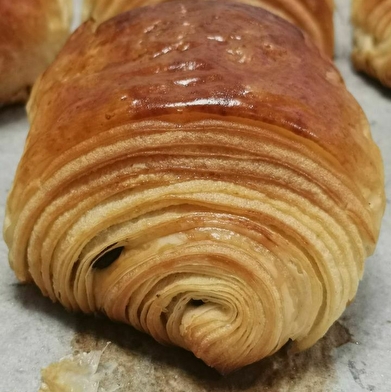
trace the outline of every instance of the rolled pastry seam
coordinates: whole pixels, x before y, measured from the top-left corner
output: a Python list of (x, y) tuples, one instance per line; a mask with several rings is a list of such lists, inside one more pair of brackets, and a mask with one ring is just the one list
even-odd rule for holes
[(372, 77), (378, 79), (384, 86), (391, 87), (391, 0), (366, 1), (360, 0), (354, 0), (352, 3), (352, 20), (354, 27), (354, 40), (352, 56), (352, 60), (354, 65), (357, 70), (365, 72)]
[(35, 81), (53, 60), (65, 42), (69, 34), (70, 30), (72, 11), (72, 0), (23, 0), (16, 2), (5, 0), (0, 0), (0, 33), (2, 37), (0, 44), (0, 106), (18, 102), (25, 102)]
[(190, 2), (175, 1), (129, 11), (101, 24), (90, 21), (79, 28), (35, 87), (28, 108), (32, 124), (7, 205), (4, 235), (9, 248), (10, 263), (20, 281), (34, 281), (43, 293), (72, 311), (99, 312), (147, 333), (163, 344), (173, 344), (187, 349), (224, 374), (273, 354), (291, 338), (298, 349), (305, 349), (321, 338), (355, 296), (366, 258), (374, 251), (384, 207), (384, 179), (380, 152), (371, 138), (368, 122), (356, 101), (347, 91), (338, 71), (297, 28), (264, 10), (245, 5), (201, 0)]
[[(334, 29), (333, 22), (334, 0), (319, 0), (315, 1), (311, 0), (237, 0), (241, 3), (263, 8), (285, 19), (294, 24), (309, 35), (311, 38), (325, 54), (331, 58), (334, 54)], [(84, 0), (83, 7), (83, 20), (85, 21), (92, 17), (96, 21), (101, 22), (109, 19), (121, 13), (135, 8), (162, 3), (171, 0), (115, 0), (111, 1), (103, 0)], [(219, 0), (227, 2), (231, 0)]]

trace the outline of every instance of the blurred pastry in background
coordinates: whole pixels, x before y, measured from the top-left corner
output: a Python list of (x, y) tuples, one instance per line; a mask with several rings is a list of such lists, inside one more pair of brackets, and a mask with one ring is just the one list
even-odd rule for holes
[(53, 60), (65, 42), (70, 32), (72, 9), (72, 0), (22, 0), (16, 1), (0, 0), (0, 105), (26, 101), (32, 86), (37, 78)]
[(353, 0), (352, 5), (352, 20), (354, 27), (354, 46), (352, 54), (352, 60), (355, 67), (358, 71), (362, 71), (377, 79), (385, 86), (391, 87), (391, 0)]

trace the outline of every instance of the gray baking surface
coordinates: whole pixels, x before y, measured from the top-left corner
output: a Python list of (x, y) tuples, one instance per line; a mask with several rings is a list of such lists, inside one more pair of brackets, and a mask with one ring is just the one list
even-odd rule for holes
[[(58, 305), (53, 304), (33, 287), (18, 284), (7, 263), (7, 247), (0, 239), (0, 392), (36, 392), (40, 384), (40, 369), (76, 350), (88, 350), (104, 347), (107, 341), (112, 342), (103, 355), (102, 361), (114, 360), (118, 365), (112, 376), (118, 383), (121, 391), (137, 392), (174, 391), (196, 392), (223, 391), (324, 391), (337, 392), (366, 391), (391, 392), (391, 273), (391, 214), (389, 209), (391, 190), (391, 90), (386, 90), (373, 81), (354, 72), (349, 61), (350, 49), (349, 0), (338, 0), (335, 17), (337, 47), (336, 64), (344, 76), (347, 86), (362, 106), (370, 121), (374, 138), (382, 150), (386, 174), (387, 208), (376, 253), (367, 261), (365, 275), (354, 302), (324, 338), (308, 351), (298, 354), (289, 354), (287, 347), (275, 356), (224, 378), (183, 350), (161, 347), (150, 338), (126, 326), (119, 325), (103, 320), (69, 314)], [(5, 202), (23, 146), (28, 127), (23, 107), (11, 107), (0, 110), (0, 222), (4, 219)]]

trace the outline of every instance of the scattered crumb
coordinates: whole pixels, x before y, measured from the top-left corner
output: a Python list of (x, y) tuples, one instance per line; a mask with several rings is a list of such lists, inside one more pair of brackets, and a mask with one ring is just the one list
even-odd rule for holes
[(67, 356), (63, 358), (58, 362), (53, 363), (41, 371), (42, 383), (39, 392), (113, 392), (119, 389), (119, 385), (113, 386), (109, 389), (104, 389), (100, 387), (101, 380), (112, 373), (116, 366), (112, 361), (105, 364), (100, 364), (102, 354), (110, 343), (106, 343), (106, 346), (101, 350), (95, 350), (88, 352), (83, 352), (76, 354)]

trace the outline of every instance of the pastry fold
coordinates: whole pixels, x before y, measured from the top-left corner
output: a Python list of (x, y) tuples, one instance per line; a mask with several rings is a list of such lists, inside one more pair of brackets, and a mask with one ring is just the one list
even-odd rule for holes
[[(334, 51), (334, 31), (333, 22), (334, 0), (237, 0), (238, 2), (264, 8), (296, 25), (308, 34), (323, 52), (330, 57), (333, 57)], [(104, 0), (84, 0), (83, 7), (83, 16), (84, 20), (91, 18), (100, 22), (108, 19), (120, 13), (139, 7), (157, 4), (172, 0), (114, 0), (110, 1)], [(227, 2), (228, 0), (220, 0)]]
[(5, 0), (0, 0), (0, 105), (26, 101), (32, 86), (37, 78), (53, 60), (55, 56), (60, 50), (69, 34), (72, 10), (72, 0), (21, 0), (17, 1)]
[(374, 251), (384, 207), (383, 163), (362, 109), (347, 91), (338, 71), (296, 27), (266, 11), (246, 5), (198, 0), (169, 2), (124, 13), (104, 23), (87, 22), (75, 32), (57, 58), (35, 86), (28, 106), (31, 127), (8, 201), (4, 231), (11, 265), (20, 281), (35, 282), (43, 293), (72, 311), (99, 312), (151, 335), (159, 342), (183, 347), (224, 374), (273, 354), (291, 338), (298, 349), (306, 349), (322, 337), (354, 297), (363, 271), (365, 258)]
[(352, 0), (352, 20), (354, 27), (354, 45), (352, 55), (353, 64), (357, 70), (362, 71), (377, 79), (386, 86), (391, 87), (391, 0)]

